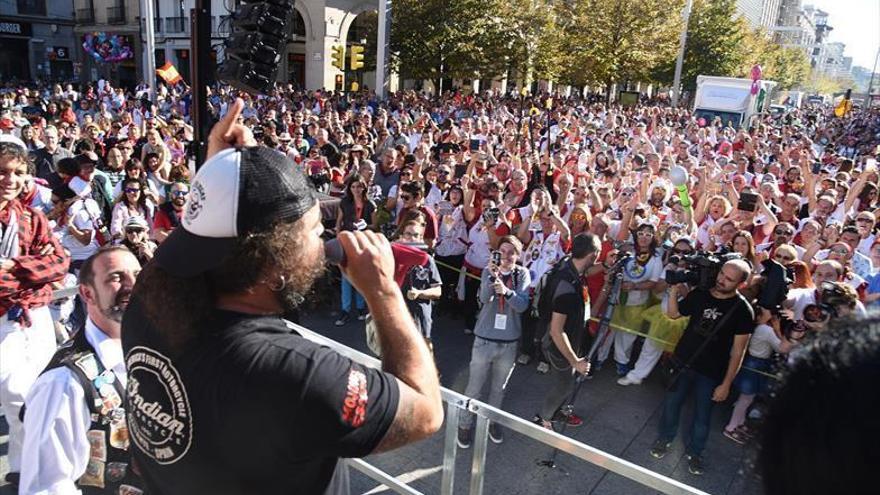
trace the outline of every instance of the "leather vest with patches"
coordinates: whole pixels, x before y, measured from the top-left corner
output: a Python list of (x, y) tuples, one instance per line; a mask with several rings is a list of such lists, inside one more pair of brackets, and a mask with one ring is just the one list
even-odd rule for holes
[(44, 371), (64, 366), (68, 368), (84, 390), (91, 421), (87, 434), (90, 447), (89, 458), (85, 472), (75, 483), (84, 494), (138, 495), (143, 493), (143, 483), (134, 471), (129, 450), (129, 435), (125, 417), (124, 402), (124, 389), (112, 370), (106, 369), (85, 336), (85, 329), (80, 329), (74, 336), (59, 348)]

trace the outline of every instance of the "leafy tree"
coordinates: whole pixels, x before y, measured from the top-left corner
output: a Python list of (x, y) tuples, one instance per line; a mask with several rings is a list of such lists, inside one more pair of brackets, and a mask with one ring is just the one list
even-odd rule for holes
[(738, 77), (750, 77), (751, 68), (756, 64), (761, 65), (764, 79), (776, 81), (779, 85), (777, 89), (791, 89), (799, 86), (808, 79), (810, 72), (810, 61), (802, 50), (790, 47), (784, 47), (778, 44), (763, 30), (749, 30), (743, 40), (743, 45), (745, 52), (739, 68), (732, 75)]
[(516, 72), (519, 76), (522, 84), (527, 86), (535, 79), (555, 80), (559, 75), (563, 60), (560, 51), (563, 35), (559, 21), (559, 11), (551, 0), (509, 0), (501, 3), (499, 16), (509, 38), (506, 55), (509, 65), (510, 73)]
[[(744, 19), (737, 14), (735, 0), (695, 0), (689, 19), (687, 40), (683, 62), (681, 82), (684, 90), (695, 91), (697, 75), (732, 76), (739, 72), (749, 50), (746, 46), (745, 42), (749, 35), (749, 29)], [(674, 82), (675, 55), (662, 64), (654, 74), (658, 81), (670, 85)]]
[(565, 35), (562, 48), (564, 56), (561, 81), (577, 85), (600, 83), (606, 87), (610, 96), (611, 85), (615, 82), (648, 80), (650, 75), (659, 64), (666, 61), (675, 54), (681, 23), (680, 13), (685, 1), (681, 0), (570, 0), (559, 7), (563, 19), (562, 28)]
[(441, 88), (441, 80), (451, 78), (490, 78), (501, 75), (506, 70), (507, 60), (503, 55), (508, 48), (510, 38), (499, 17), (501, 0), (396, 0), (392, 14), (390, 58), (393, 65), (404, 78), (433, 80), (437, 88)]

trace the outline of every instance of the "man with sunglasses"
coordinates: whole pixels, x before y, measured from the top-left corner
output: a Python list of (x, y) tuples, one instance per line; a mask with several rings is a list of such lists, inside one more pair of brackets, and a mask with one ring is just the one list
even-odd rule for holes
[(176, 182), (171, 186), (170, 195), (171, 200), (162, 204), (157, 211), (153, 229), (153, 237), (157, 243), (162, 243), (175, 228), (179, 227), (184, 212), (184, 208), (189, 192), (189, 185), (184, 182)]
[(797, 252), (798, 259), (802, 259), (806, 249), (792, 242), (795, 235), (795, 227), (787, 222), (780, 222), (774, 229), (768, 242), (757, 245), (754, 250), (758, 253), (762, 253), (766, 252), (769, 258), (774, 258), (777, 249), (783, 245), (792, 245)]
[(153, 254), (157, 246), (156, 243), (149, 239), (149, 226), (146, 220), (140, 216), (130, 216), (125, 224), (124, 231), (124, 237), (121, 244), (126, 247), (134, 254), (141, 266), (143, 266), (153, 258)]
[[(839, 241), (846, 244), (850, 249), (845, 253), (841, 252), (836, 254), (840, 256), (848, 257), (852, 268), (856, 275), (866, 280), (873, 275), (875, 268), (870, 258), (857, 250), (862, 240), (862, 235), (857, 226), (849, 225), (842, 229), (839, 239)], [(828, 259), (835, 247), (825, 248), (826, 240), (820, 237), (816, 242), (818, 247), (822, 249), (815, 253), (815, 260), (819, 261)]]

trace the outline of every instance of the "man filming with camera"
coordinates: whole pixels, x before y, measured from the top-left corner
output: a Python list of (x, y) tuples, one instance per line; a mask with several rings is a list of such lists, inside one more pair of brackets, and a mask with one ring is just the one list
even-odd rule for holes
[(671, 379), (665, 399), (659, 429), (659, 436), (649, 453), (658, 460), (667, 454), (678, 431), (681, 408), (689, 394), (694, 394), (695, 411), (686, 452), (689, 472), (697, 476), (705, 472), (701, 456), (708, 437), (713, 403), (725, 401), (730, 393), (731, 386), (741, 365), (750, 337), (754, 330), (754, 312), (750, 304), (739, 292), (751, 275), (751, 267), (743, 260), (734, 259), (723, 263), (712, 288), (697, 287), (680, 300), (681, 284), (671, 285), (666, 315), (673, 320), (685, 315), (691, 318), (675, 350), (668, 375)]

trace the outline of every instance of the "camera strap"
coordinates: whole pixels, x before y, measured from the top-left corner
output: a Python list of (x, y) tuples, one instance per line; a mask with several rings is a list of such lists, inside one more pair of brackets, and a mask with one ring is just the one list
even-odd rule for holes
[(687, 361), (680, 366), (677, 366), (677, 361), (673, 352), (672, 358), (675, 369), (674, 377), (671, 379), (667, 388), (671, 389), (674, 385), (680, 373), (690, 368), (695, 361), (714, 339), (718, 332), (728, 321), (740, 304), (749, 302), (737, 291), (737, 301), (731, 309), (719, 320), (714, 325), (711, 333), (705, 339)]

